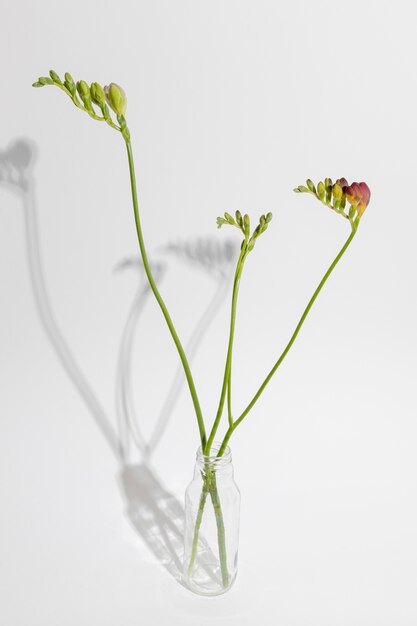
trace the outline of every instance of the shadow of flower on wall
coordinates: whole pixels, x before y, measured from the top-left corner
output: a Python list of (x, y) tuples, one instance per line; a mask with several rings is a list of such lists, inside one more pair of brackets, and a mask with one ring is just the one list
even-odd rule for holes
[(68, 376), (77, 389), (115, 456), (120, 459), (120, 451), (116, 432), (75, 358), (59, 326), (54, 314), (46, 284), (41, 255), (39, 238), (38, 217), (35, 188), (36, 186), (33, 171), (37, 155), (37, 147), (33, 141), (26, 139), (17, 139), (11, 143), (7, 149), (0, 152), (0, 185), (5, 187), (18, 194), (21, 199), (23, 211), (28, 268), (35, 301), (43, 328)]
[[(54, 314), (45, 279), (40, 249), (34, 168), (37, 156), (37, 146), (32, 140), (19, 138), (10, 143), (6, 149), (0, 151), (0, 186), (20, 196), (23, 210), (28, 266), (34, 297), (42, 326), (65, 371), (79, 393), (116, 459), (118, 467), (118, 479), (125, 502), (126, 514), (132, 525), (159, 562), (180, 583), (182, 574), (184, 506), (162, 482), (151, 462), (151, 458), (163, 436), (176, 404), (184, 382), (183, 369), (179, 366), (155, 422), (149, 441), (145, 441), (140, 424), (140, 413), (134, 405), (132, 390), (132, 350), (141, 315), (150, 293), (142, 265), (138, 257), (128, 258), (118, 265), (119, 270), (131, 267), (138, 269), (139, 283), (121, 336), (116, 379), (116, 408), (117, 428), (112, 422), (75, 358)], [(235, 258), (236, 247), (228, 240), (219, 243), (216, 239), (206, 238), (167, 244), (159, 250), (159, 260), (153, 260), (153, 269), (158, 283), (162, 280), (168, 268), (167, 258), (173, 255), (198, 270), (207, 272), (213, 277), (215, 284), (214, 294), (192, 332), (186, 347), (190, 361), (194, 358), (208, 328), (225, 297), (231, 272), (231, 263)], [(132, 461), (132, 450), (138, 459)], [(203, 558), (210, 562), (209, 552)]]
[[(130, 434), (144, 457), (150, 458), (160, 441), (175, 407), (180, 393), (185, 382), (184, 372), (181, 363), (178, 367), (154, 426), (149, 442), (145, 442), (134, 405), (132, 393), (132, 348), (138, 320), (148, 297), (151, 293), (142, 264), (137, 257), (125, 259), (117, 268), (119, 269), (131, 267), (139, 269), (140, 284), (125, 325), (120, 344), (116, 391), (119, 431), (120, 440), (126, 440), (126, 425), (130, 430)], [(194, 359), (211, 323), (225, 298), (237, 249), (233, 242), (229, 240), (219, 242), (213, 238), (197, 239), (168, 244), (159, 250), (166, 255), (173, 255), (194, 268), (208, 273), (215, 281), (215, 290), (208, 304), (196, 324), (186, 345), (186, 352), (191, 363)], [(167, 264), (161, 261), (153, 264), (152, 269), (157, 280), (161, 280), (167, 269)]]
[[(126, 498), (126, 511), (131, 522), (160, 562), (178, 582), (182, 582), (182, 570), (184, 515), (184, 506), (163, 484), (152, 467), (151, 458), (163, 436), (184, 384), (184, 373), (180, 364), (158, 415), (148, 442), (144, 438), (132, 394), (132, 345), (138, 321), (147, 297), (151, 294), (141, 261), (134, 257), (123, 261), (118, 268), (138, 268), (141, 282), (125, 325), (120, 345), (117, 378), (117, 409), (120, 441), (124, 442), (122, 448), (125, 459), (131, 458), (129, 446), (133, 442), (143, 461), (137, 464), (125, 463), (120, 476), (122, 488)], [(160, 250), (165, 253), (174, 254), (197, 269), (207, 271), (214, 278), (216, 286), (212, 297), (193, 330), (186, 347), (190, 363), (195, 356), (209, 326), (225, 297), (231, 272), (231, 263), (234, 258), (235, 245), (227, 240), (221, 244), (209, 239), (200, 239), (167, 245)], [(212, 576), (212, 569), (208, 564), (213, 560), (209, 548), (206, 547), (199, 559), (202, 567)], [(152, 267), (155, 277), (160, 281), (166, 270), (166, 265), (160, 262)]]

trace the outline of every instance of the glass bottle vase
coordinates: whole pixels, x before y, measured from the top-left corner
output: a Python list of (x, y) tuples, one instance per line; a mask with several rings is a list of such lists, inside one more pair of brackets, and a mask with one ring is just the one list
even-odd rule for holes
[(186, 491), (185, 500), (184, 572), (182, 581), (188, 589), (200, 595), (211, 596), (219, 595), (229, 590), (236, 578), (237, 570), (240, 502), (240, 492), (234, 480), (231, 452), (227, 446), (221, 457), (217, 456), (220, 445), (213, 444), (209, 456), (204, 456), (201, 446), (197, 452), (194, 476)]

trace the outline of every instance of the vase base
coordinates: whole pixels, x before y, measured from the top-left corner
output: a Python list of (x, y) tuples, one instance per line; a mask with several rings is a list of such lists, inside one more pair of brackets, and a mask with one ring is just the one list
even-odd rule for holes
[(198, 581), (190, 579), (191, 578), (187, 576), (183, 576), (181, 580), (181, 584), (188, 590), (197, 595), (207, 597), (213, 597), (225, 594), (233, 587), (236, 577), (236, 576), (231, 580), (227, 586), (213, 584), (214, 581)]

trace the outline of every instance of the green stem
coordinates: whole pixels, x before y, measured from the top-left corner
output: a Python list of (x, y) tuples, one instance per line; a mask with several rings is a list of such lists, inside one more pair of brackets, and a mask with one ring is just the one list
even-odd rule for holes
[(144, 267), (149, 283), (157, 301), (163, 313), (170, 332), (178, 351), (185, 373), (194, 406), (198, 424), (201, 442), (203, 449), (206, 444), (206, 436), (203, 418), (197, 394), (189, 365), (183, 348), (165, 304), (160, 294), (153, 277), (149, 264), (143, 237), (139, 214), (137, 192), (133, 154), (130, 141), (126, 141), (129, 165), (133, 206), (137, 233), (140, 250)]
[(229, 374), (228, 380), (227, 391), (227, 396), (228, 416), (229, 426), (232, 426), (233, 424), (232, 408), (231, 403), (231, 389), (232, 367), (232, 358), (231, 358)]
[(216, 479), (215, 475), (213, 475), (210, 491), (210, 495), (214, 510), (216, 519), (220, 564), (223, 587), (227, 588), (229, 584), (229, 575), (227, 565), (227, 558), (225, 534), (225, 529), (221, 505), (217, 488)]
[(209, 456), (211, 447), (220, 422), (223, 411), (231, 368), (231, 363), (233, 347), (236, 314), (236, 310), (240, 281), (241, 275), (247, 251), (246, 246), (244, 241), (242, 248), (237, 264), (234, 281), (232, 300), (229, 339), (224, 376), (219, 404), (215, 420), (206, 445), (204, 449), (204, 455)]
[(223, 586), (224, 588), (228, 587), (229, 581), (229, 576), (227, 564), (227, 556), (225, 530), (221, 504), (217, 488), (215, 473), (211, 468), (207, 467), (206, 473), (203, 477), (203, 485), (198, 508), (194, 530), (192, 547), (190, 559), (187, 571), (188, 576), (190, 576), (196, 560), (198, 548), (199, 532), (201, 527), (202, 519), (208, 493), (210, 493), (216, 520), (220, 567)]
[(222, 456), (230, 438), (235, 429), (242, 421), (257, 401), (270, 380), (280, 365), (291, 348), (305, 320), (317, 297), (330, 275), (347, 249), (353, 239), (357, 229), (352, 227), (352, 231), (346, 242), (328, 269), (323, 277), (306, 307), (287, 345), (279, 358), (263, 382), (253, 398), (240, 416), (229, 428), (219, 449), (218, 456)]
[(204, 481), (199, 504), (194, 530), (192, 548), (189, 565), (187, 571), (189, 577), (194, 566), (197, 553), (199, 534), (200, 526), (201, 528), (202, 519), (208, 491), (206, 482), (203, 478)]

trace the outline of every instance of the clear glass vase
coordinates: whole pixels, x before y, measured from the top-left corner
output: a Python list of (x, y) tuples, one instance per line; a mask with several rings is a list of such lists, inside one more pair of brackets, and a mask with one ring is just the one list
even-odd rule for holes
[(201, 447), (197, 450), (194, 478), (187, 488), (185, 498), (184, 575), (183, 582), (187, 588), (200, 595), (213, 596), (225, 593), (232, 585), (236, 577), (237, 567), (240, 503), (240, 492), (234, 480), (231, 452), (227, 446), (221, 457), (216, 456), (221, 445), (213, 444), (209, 457), (203, 454)]

